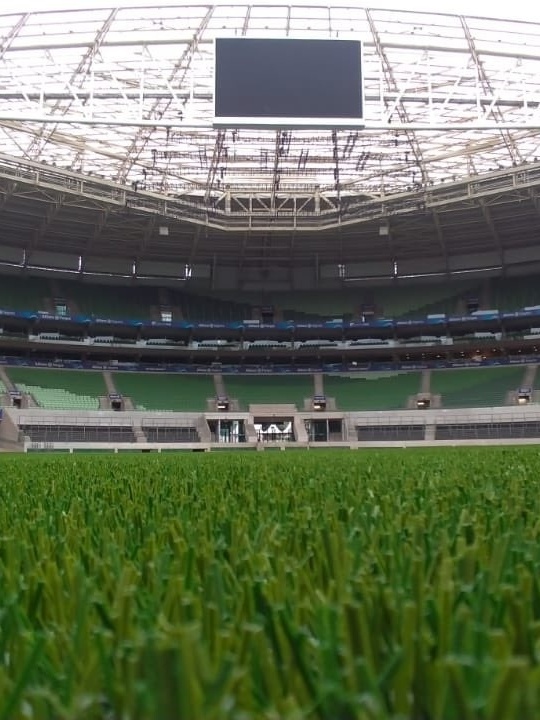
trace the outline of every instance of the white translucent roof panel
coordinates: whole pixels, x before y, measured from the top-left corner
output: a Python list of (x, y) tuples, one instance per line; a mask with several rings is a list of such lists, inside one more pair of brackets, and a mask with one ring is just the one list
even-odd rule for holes
[[(350, 5), (183, 4), (159, 8), (131, 7), (0, 14), (0, 144), (3, 153), (173, 195), (193, 191), (218, 194), (225, 189), (260, 192), (342, 191), (386, 195), (420, 184), (434, 184), (534, 160), (540, 153), (540, 24), (424, 12), (396, 11)], [(213, 40), (222, 35), (265, 37), (354, 37), (362, 40), (366, 130), (328, 130), (213, 130)]]

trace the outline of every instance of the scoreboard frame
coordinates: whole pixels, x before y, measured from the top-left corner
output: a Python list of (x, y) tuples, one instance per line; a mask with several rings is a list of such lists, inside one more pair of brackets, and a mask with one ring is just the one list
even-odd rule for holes
[[(358, 37), (344, 35), (338, 38), (316, 35), (308, 37), (294, 36), (281, 37), (220, 35), (214, 38), (213, 47), (213, 115), (212, 126), (216, 129), (256, 129), (285, 130), (293, 129), (350, 130), (357, 130), (365, 128), (365, 115), (363, 43)], [(264, 115), (251, 116), (246, 115), (224, 116), (216, 114), (217, 76), (217, 43), (222, 40), (235, 40), (239, 42), (246, 40), (262, 41), (275, 40), (305, 41), (314, 40), (331, 42), (352, 41), (358, 44), (358, 70), (360, 85), (360, 104), (361, 114), (357, 117), (304, 117)]]

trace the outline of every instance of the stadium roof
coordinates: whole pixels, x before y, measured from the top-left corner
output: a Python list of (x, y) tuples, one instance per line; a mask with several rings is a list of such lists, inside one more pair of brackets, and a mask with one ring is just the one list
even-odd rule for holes
[[(540, 134), (540, 23), (340, 5), (185, 4), (0, 14), (0, 201), (3, 205), (1, 245), (37, 250), (166, 259), (172, 255), (187, 262), (234, 262), (240, 253), (246, 262), (306, 262), (315, 254), (320, 262), (393, 262), (413, 257), (441, 257), (448, 269), (450, 257), (472, 252), (492, 253), (477, 265), (504, 265), (512, 260), (508, 251), (531, 245), (539, 230)], [(266, 37), (354, 37), (362, 40), (366, 128), (359, 131), (213, 129), (213, 39), (225, 35)], [(267, 237), (286, 234), (275, 249)], [(258, 240), (250, 260), (250, 238)]]

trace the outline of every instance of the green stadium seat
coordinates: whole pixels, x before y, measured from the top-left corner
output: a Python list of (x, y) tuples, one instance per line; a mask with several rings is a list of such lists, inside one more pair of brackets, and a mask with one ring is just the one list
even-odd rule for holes
[(99, 397), (106, 394), (102, 373), (95, 371), (84, 371), (14, 367), (6, 369), (11, 380), (20, 391), (31, 394), (40, 406), (47, 409), (84, 410), (99, 410)]
[(304, 398), (312, 398), (314, 394), (313, 376), (309, 374), (295, 374), (297, 375), (225, 376), (224, 382), (228, 397), (237, 399), (241, 409), (247, 410), (250, 404), (294, 404), (300, 410), (304, 410)]
[(415, 395), (420, 391), (421, 381), (421, 373), (416, 372), (390, 373), (346, 376), (330, 375), (324, 375), (324, 388), (326, 396), (335, 398), (337, 409), (345, 411), (368, 411), (405, 409), (410, 396)]
[(215, 397), (215, 390), (212, 375), (196, 375), (161, 373), (117, 372), (113, 374), (113, 379), (118, 392), (132, 400), (135, 410), (183, 411), (203, 412), (207, 409), (207, 399)]
[(521, 384), (524, 370), (522, 366), (512, 366), (510, 367), (476, 368), (441, 370), (436, 370), (431, 373), (431, 393), (441, 395), (442, 408), (494, 407), (505, 405), (508, 393), (517, 389)]
[(151, 320), (151, 307), (158, 304), (158, 293), (156, 288), (150, 288), (142, 286), (133, 287), (117, 285), (98, 285), (69, 281), (59, 281), (58, 286), (64, 298), (69, 302), (74, 303), (79, 313), (90, 316), (108, 318)]
[(0, 276), (0, 308), (8, 310), (23, 311), (42, 311), (46, 310), (46, 298), (51, 296), (47, 281), (43, 278), (39, 278), (12, 276)]

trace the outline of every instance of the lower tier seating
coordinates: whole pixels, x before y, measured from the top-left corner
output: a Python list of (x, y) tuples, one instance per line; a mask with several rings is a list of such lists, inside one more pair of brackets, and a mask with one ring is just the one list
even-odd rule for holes
[(196, 375), (161, 373), (118, 372), (113, 374), (114, 383), (119, 393), (126, 397), (130, 397), (136, 410), (186, 411), (203, 411), (207, 410), (207, 399), (215, 397), (215, 390), (212, 375)]
[(228, 397), (238, 399), (241, 409), (248, 409), (250, 404), (293, 404), (300, 410), (304, 410), (304, 398), (312, 398), (314, 394), (314, 385), (312, 375), (265, 375), (227, 376), (224, 380)]
[(338, 410), (348, 411), (377, 410), (394, 410), (406, 408), (408, 397), (420, 392), (421, 374), (417, 372), (389, 373), (380, 374), (374, 373), (363, 376), (346, 376), (324, 375), (324, 382), (325, 396), (335, 398)]
[(520, 387), (523, 376), (523, 367), (517, 366), (509, 367), (490, 367), (444, 370), (436, 370), (431, 373), (431, 392), (441, 396), (442, 407), (449, 408), (472, 407), (492, 407), (505, 405), (508, 393)]
[(88, 371), (66, 370), (19, 367), (12, 367), (7, 369), (10, 379), (21, 392), (31, 394), (39, 406), (46, 409), (85, 410), (99, 410), (99, 397), (107, 394), (102, 373), (97, 371)]

